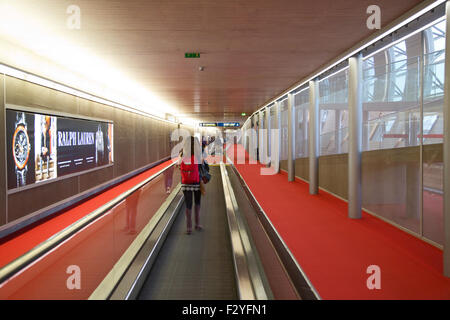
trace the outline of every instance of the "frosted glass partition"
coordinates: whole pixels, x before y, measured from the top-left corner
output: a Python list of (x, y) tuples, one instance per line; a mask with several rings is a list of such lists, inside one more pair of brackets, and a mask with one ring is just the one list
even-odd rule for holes
[(442, 144), (432, 144), (424, 145), (423, 150), (423, 235), (427, 238), (435, 242), (442, 244), (444, 243), (443, 210), (443, 145)]
[(443, 87), (445, 75), (444, 65), (445, 50), (442, 50), (424, 55), (424, 88), (423, 119), (423, 144), (430, 144), (443, 143), (443, 131), (444, 127), (443, 120), (444, 87)]
[[(441, 21), (420, 32), (411, 35), (373, 55), (363, 58), (362, 109), (362, 184), (363, 208), (402, 227), (439, 244), (443, 244), (443, 125), (445, 65), (445, 21)], [(345, 68), (319, 81), (319, 144), (321, 163), (345, 158), (348, 151), (348, 87), (349, 69)], [(308, 180), (309, 124), (309, 87), (294, 94), (293, 118), (294, 154), (296, 161), (296, 174)], [(280, 103), (280, 123), (281, 145), (280, 160), (287, 160), (287, 140), (288, 122), (287, 99)], [(274, 125), (274, 114), (270, 121)], [(331, 173), (325, 173), (321, 174), (329, 177)], [(323, 156), (343, 154), (331, 157)]]
[[(278, 121), (276, 118), (277, 117), (277, 113), (274, 105), (271, 109), (271, 129), (278, 129), (279, 126)], [(270, 139), (270, 140), (272, 140), (272, 138), (271, 136)], [(271, 135), (273, 134), (271, 133), (270, 133)], [(272, 145), (272, 141), (271, 142)]]
[(288, 108), (287, 110), (288, 104), (288, 100), (286, 99), (279, 103), (280, 109), (280, 120), (281, 124), (280, 133), (281, 137), (280, 156), (280, 161), (285, 160), (287, 160), (288, 156), (288, 148), (287, 144), (288, 140)]
[(267, 131), (270, 130), (270, 124), (267, 120), (267, 113), (270, 111), (266, 108), (264, 112), (263, 113), (262, 128), (267, 130), (265, 131), (263, 131), (262, 134), (263, 135), (261, 140), (263, 144), (263, 158), (262, 156), (263, 161), (267, 161), (268, 158), (269, 160), (270, 155), (269, 148), (270, 138), (268, 141), (267, 136)]
[(309, 150), (309, 134), (308, 130), (309, 126), (309, 88), (297, 93), (294, 97), (294, 125), (294, 139), (295, 145), (294, 156), (297, 160), (297, 158), (307, 158)]
[(370, 151), (362, 154), (362, 181), (363, 207), (416, 233), (420, 233), (420, 136), (420, 43), (421, 35), (417, 34), (388, 48), (365, 60), (363, 64), (363, 151)]
[(272, 147), (271, 134), (271, 130), (274, 129), (275, 119), (275, 108), (276, 107), (272, 106), (267, 110), (269, 110), (269, 114), (268, 131), (268, 157), (270, 158), (272, 154)]
[(423, 110), (423, 203), (423, 235), (427, 238), (442, 245), (444, 241), (443, 214), (443, 114), (444, 85), (445, 73), (445, 20), (425, 30), (424, 33), (426, 40), (424, 59)]
[[(406, 40), (365, 60), (363, 66), (363, 151), (415, 146), (419, 145), (420, 123), (420, 103), (419, 99), (420, 81), (420, 56), (409, 57), (406, 53)], [(415, 35), (407, 42), (411, 46), (417, 46), (420, 42), (420, 35)]]
[(348, 152), (348, 68), (345, 69), (319, 82), (319, 115), (320, 137), (320, 156), (343, 153)]
[(266, 129), (265, 112), (266, 111), (260, 111), (258, 115), (258, 128), (259, 130), (257, 131), (258, 137), (258, 161), (263, 162), (265, 161), (265, 158), (264, 153), (266, 152), (264, 144), (265, 139), (264, 134), (264, 129)]
[(445, 42), (445, 20), (419, 33), (415, 34), (372, 56), (365, 59), (363, 65), (363, 135), (362, 140), (364, 153), (362, 159), (363, 179), (362, 183), (363, 207), (399, 225), (439, 244), (443, 243), (443, 106)]

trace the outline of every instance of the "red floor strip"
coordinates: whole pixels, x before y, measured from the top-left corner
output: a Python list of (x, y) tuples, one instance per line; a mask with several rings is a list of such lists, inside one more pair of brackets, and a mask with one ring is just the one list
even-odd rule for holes
[(165, 162), (142, 173), (119, 184), (82, 203), (51, 219), (38, 225), (32, 229), (21, 234), (1, 244), (0, 245), (0, 267), (4, 266), (52, 236), (80, 219), (94, 210), (110, 201), (121, 194), (169, 165), (171, 160)]
[[(268, 176), (260, 176), (261, 165), (235, 164), (238, 170), (275, 227), (282, 237), (320, 295), (324, 299), (450, 299), (450, 279), (442, 276), (442, 251), (371, 215), (364, 213), (362, 220), (347, 219), (347, 203), (325, 192), (315, 196), (309, 194), (308, 184), (300, 180), (289, 182), (285, 173)], [(378, 265), (381, 270), (381, 289), (369, 290), (367, 286), (367, 268), (371, 265)]]

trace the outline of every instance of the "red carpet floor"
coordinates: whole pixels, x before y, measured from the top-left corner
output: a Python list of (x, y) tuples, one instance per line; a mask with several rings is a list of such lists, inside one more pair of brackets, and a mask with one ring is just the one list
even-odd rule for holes
[[(308, 184), (300, 180), (288, 183), (286, 173), (268, 176), (260, 176), (261, 165), (235, 164), (237, 168), (258, 201), (320, 295), (322, 299), (450, 299), (450, 279), (442, 276), (442, 251), (402, 231), (379, 219), (364, 213), (362, 220), (347, 219), (347, 203), (325, 192), (314, 196), (309, 194)], [(366, 285), (369, 275), (366, 268), (371, 265), (378, 265), (381, 270), (381, 290), (369, 290)]]
[(27, 231), (19, 235), (0, 244), (0, 267), (2, 267), (20, 256), (52, 236), (88, 214), (94, 210), (105, 204), (121, 194), (164, 168), (170, 164), (172, 160), (169, 160), (117, 185), (82, 203), (64, 212), (60, 213), (50, 220), (46, 221)]

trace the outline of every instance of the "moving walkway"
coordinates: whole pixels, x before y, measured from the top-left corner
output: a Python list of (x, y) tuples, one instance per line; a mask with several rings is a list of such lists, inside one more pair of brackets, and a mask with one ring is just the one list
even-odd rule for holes
[[(201, 220), (204, 230), (185, 235), (186, 230), (184, 197), (179, 184), (168, 194), (161, 193), (164, 174), (170, 173), (176, 183), (180, 180), (178, 171), (172, 165), (139, 184), (46, 241), (26, 254), (0, 269), (0, 298), (19, 299), (41, 298), (46, 299), (106, 299), (121, 300), (138, 299), (142, 300), (153, 299), (223, 300), (314, 299), (319, 298), (299, 266), (238, 173), (232, 165), (211, 165), (212, 180), (206, 186), (206, 195), (202, 197)], [(67, 273), (58, 276), (68, 263), (80, 264), (82, 283), (81, 289), (67, 289), (70, 278)], [(123, 233), (120, 227), (125, 217), (127, 222), (134, 221), (136, 226), (135, 235), (131, 232)], [(114, 245), (110, 251), (108, 240), (112, 240)], [(163, 202), (156, 210), (154, 204)]]

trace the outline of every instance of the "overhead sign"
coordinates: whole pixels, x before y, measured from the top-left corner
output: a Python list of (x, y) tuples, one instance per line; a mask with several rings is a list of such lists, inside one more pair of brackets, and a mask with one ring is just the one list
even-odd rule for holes
[(217, 125), (217, 123), (200, 123), (199, 125), (203, 127), (216, 127)]
[(57, 178), (66, 175), (80, 172), (113, 163), (113, 124), (106, 122), (55, 116), (12, 110), (7, 109), (6, 114), (7, 152), (7, 161), (8, 189), (12, 189)]
[(240, 125), (240, 123), (238, 122), (215, 122), (211, 123), (200, 123), (200, 126), (205, 127), (239, 127)]
[(218, 123), (218, 126), (221, 127), (238, 127), (241, 125), (237, 122), (230, 122), (228, 123)]
[(200, 58), (200, 53), (185, 53), (185, 58)]

